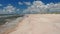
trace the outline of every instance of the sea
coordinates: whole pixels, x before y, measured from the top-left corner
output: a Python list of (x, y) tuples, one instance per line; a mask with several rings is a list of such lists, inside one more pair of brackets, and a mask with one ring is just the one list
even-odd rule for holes
[(23, 20), (24, 16), (24, 15), (12, 14), (0, 14), (0, 34), (4, 34), (5, 32), (14, 28), (19, 24), (17, 23), (19, 23)]

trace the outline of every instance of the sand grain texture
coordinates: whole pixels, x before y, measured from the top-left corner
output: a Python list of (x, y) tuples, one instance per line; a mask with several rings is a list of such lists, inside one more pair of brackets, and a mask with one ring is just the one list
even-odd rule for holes
[(43, 15), (39, 14), (30, 14), (32, 15), (28, 15), (26, 18), (25, 17), (23, 21), (19, 23), (17, 28), (16, 29), (18, 30), (8, 33), (11, 34), (60, 34), (60, 14), (55, 14), (57, 15), (53, 14), (44, 14), (46, 15), (42, 14)]

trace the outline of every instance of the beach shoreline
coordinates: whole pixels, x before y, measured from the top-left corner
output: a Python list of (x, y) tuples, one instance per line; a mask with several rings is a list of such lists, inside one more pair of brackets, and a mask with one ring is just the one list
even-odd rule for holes
[(60, 14), (29, 14), (31, 15), (27, 15), (26, 18), (25, 18), (16, 26), (19, 26), (15, 28), (18, 29), (14, 31), (9, 33), (10, 34), (59, 34), (60, 32), (60, 20), (59, 22), (60, 18), (59, 20)]

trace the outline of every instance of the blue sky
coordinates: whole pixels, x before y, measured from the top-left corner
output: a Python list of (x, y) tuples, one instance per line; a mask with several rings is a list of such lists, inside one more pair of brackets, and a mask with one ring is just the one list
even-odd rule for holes
[[(44, 3), (46, 5), (46, 4), (49, 4), (50, 5), (50, 3), (55, 3), (56, 4), (56, 3), (60, 3), (60, 0), (0, 0), (0, 13), (3, 13), (4, 12), (5, 13), (5, 12), (12, 12), (13, 13), (14, 11), (16, 11), (16, 10), (20, 10), (18, 11), (19, 14), (19, 11), (22, 11), (28, 8), (28, 7), (32, 6), (33, 3), (34, 3), (34, 1), (42, 1), (40, 3)], [(39, 4), (39, 3), (38, 4)], [(58, 5), (57, 5), (58, 6)]]
[[(22, 8), (23, 9), (27, 7), (26, 5), (19, 5), (18, 2), (32, 2), (36, 0), (0, 0), (0, 4), (3, 4), (3, 7), (7, 5), (7, 4), (11, 4), (16, 7), (18, 8)], [(60, 0), (39, 0), (46, 4), (49, 3), (54, 2), (52, 3), (56, 3), (60, 2)]]

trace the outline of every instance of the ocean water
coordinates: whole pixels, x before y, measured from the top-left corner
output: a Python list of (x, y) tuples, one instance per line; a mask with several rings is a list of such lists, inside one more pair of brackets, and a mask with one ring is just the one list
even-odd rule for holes
[(7, 17), (3, 16), (4, 17), (0, 17), (0, 34), (2, 34), (6, 31), (16, 27), (19, 22), (23, 19), (23, 16), (11, 16)]

